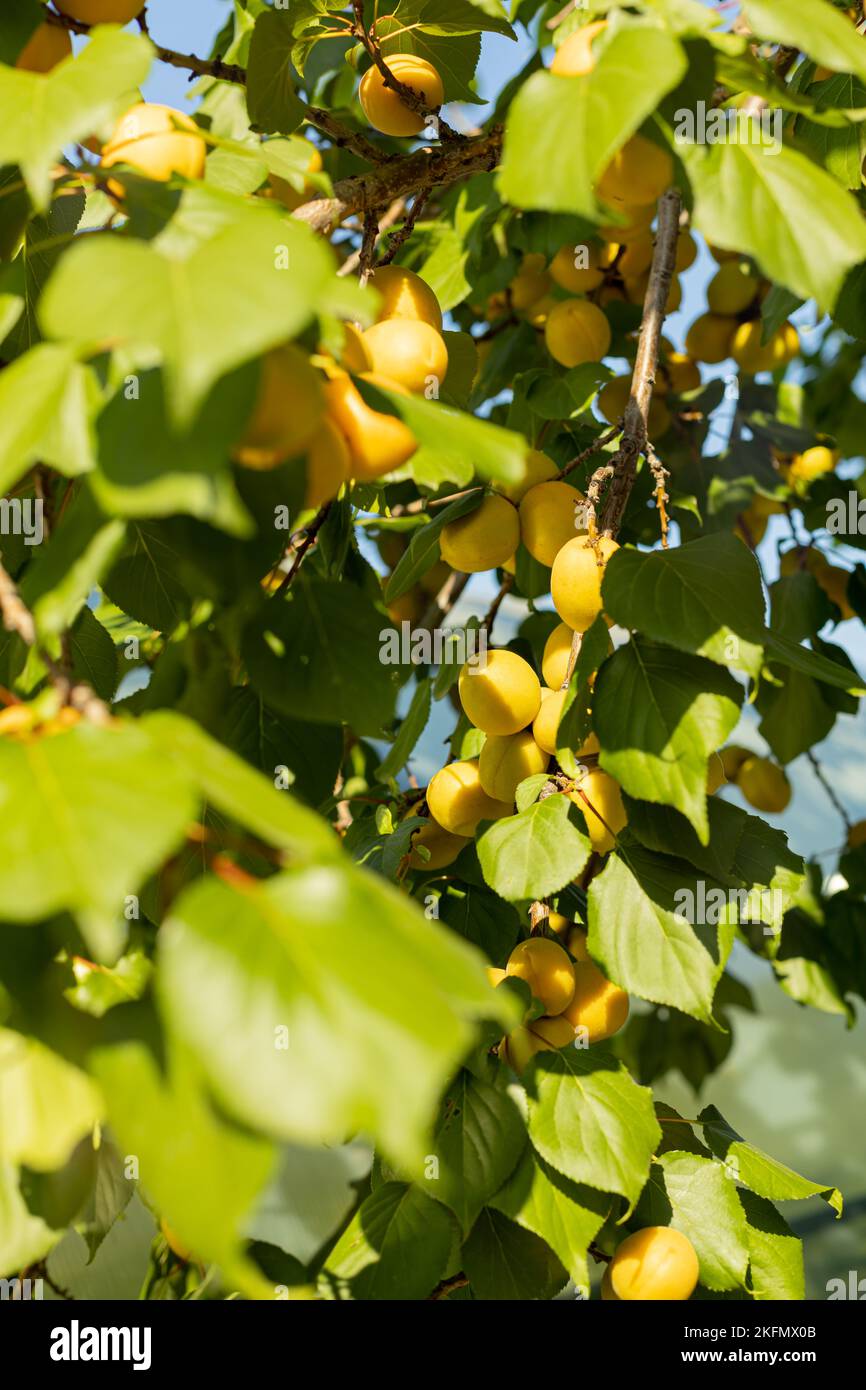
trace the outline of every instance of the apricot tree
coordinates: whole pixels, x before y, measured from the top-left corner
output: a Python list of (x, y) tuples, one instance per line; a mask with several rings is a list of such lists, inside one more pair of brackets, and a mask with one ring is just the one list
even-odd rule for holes
[[(38, 1271), (62, 1291), (68, 1254), (82, 1235), (95, 1268), (124, 1211), (144, 1236), (128, 1255), (149, 1298), (551, 1299), (564, 1290), (618, 1301), (804, 1297), (803, 1252), (775, 1203), (820, 1198), (841, 1213), (840, 1193), (758, 1150), (708, 1102), (682, 1117), (651, 1090), (672, 1072), (709, 1091), (750, 995), (729, 958), (755, 958), (793, 1001), (850, 1020), (866, 989), (866, 835), (813, 751), (865, 692), (836, 627), (866, 618), (859, 475), (863, 406), (853, 389), (866, 333), (863, 119), (866, 112), (866, 22), (828, 0), (742, 0), (734, 22), (692, 0), (565, 4), (542, 0), (236, 0), (221, 31), (188, 54), (161, 47), (162, 0), (5, 0), (0, 21), (0, 702), (0, 1276)], [(841, 892), (791, 850), (778, 816), (801, 794), (796, 760), (808, 760), (835, 821)], [(157, 64), (194, 78), (187, 111), (148, 101), (141, 90)], [(518, 71), (478, 60), (489, 35), (522, 42)], [(756, 712), (742, 745), (730, 740), (747, 707)], [(685, 914), (683, 896), (721, 911)]]

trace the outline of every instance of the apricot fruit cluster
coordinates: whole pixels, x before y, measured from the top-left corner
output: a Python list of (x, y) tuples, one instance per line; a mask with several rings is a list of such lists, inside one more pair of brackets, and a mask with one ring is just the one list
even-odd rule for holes
[(686, 351), (694, 360), (715, 366), (731, 358), (746, 375), (753, 375), (783, 368), (798, 355), (799, 336), (794, 325), (787, 320), (765, 340), (760, 306), (769, 290), (770, 283), (756, 274), (750, 263), (736, 252), (729, 252), (710, 246), (720, 266), (707, 289), (708, 310), (693, 322), (686, 335)]

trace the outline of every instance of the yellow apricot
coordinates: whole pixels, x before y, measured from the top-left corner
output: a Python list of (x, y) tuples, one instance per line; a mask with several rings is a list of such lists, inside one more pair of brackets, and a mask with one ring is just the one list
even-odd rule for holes
[(687, 354), (671, 351), (662, 358), (662, 368), (657, 375), (655, 389), (664, 393), (669, 390), (676, 395), (698, 389), (701, 384), (701, 375), (697, 363)]
[(403, 266), (392, 264), (374, 269), (367, 283), (381, 295), (381, 305), (378, 315), (379, 322), (389, 319), (421, 320), (441, 333), (443, 324), (442, 311), (435, 293), (419, 275)]
[(430, 814), (443, 829), (454, 835), (472, 838), (479, 823), (484, 820), (495, 820), (512, 814), (512, 804), (498, 801), (488, 796), (481, 786), (477, 760), (452, 762), (439, 770), (430, 781), (427, 792), (427, 801)]
[(520, 542), (520, 527), (517, 510), (505, 497), (495, 494), (486, 497), (477, 509), (446, 524), (439, 535), (441, 555), (452, 568), (462, 573), (477, 573), (501, 566), (514, 555)]
[(646, 1227), (626, 1238), (617, 1249), (608, 1269), (611, 1287), (617, 1298), (626, 1301), (684, 1301), (690, 1298), (698, 1282), (699, 1262), (693, 1246), (686, 1236), (672, 1227)]
[(486, 657), (467, 662), (462, 668), (458, 682), (460, 698), (467, 717), (474, 726), (490, 736), (505, 736), (517, 733), (532, 723), (541, 704), (541, 688), (536, 674), (528, 663), (517, 654), (506, 649), (494, 649), (486, 653)]
[(352, 324), (346, 323), (344, 327), (344, 342), (340, 360), (347, 370), (359, 376), (373, 370), (373, 364), (370, 352), (362, 332)]
[(605, 278), (605, 270), (613, 263), (618, 249), (617, 245), (609, 242), (594, 241), (586, 246), (564, 245), (556, 254), (549, 268), (549, 274), (558, 286), (574, 295), (585, 294), (599, 287)]
[(550, 910), (547, 919), (547, 925), (561, 937), (566, 937), (573, 926), (572, 920), (557, 912)]
[[(552, 630), (545, 643), (542, 658), (542, 677), (547, 687), (553, 690), (560, 690), (566, 679), (575, 632), (566, 623), (561, 622)], [(577, 654), (581, 647), (578, 642)]]
[(524, 459), (526, 472), (520, 483), (500, 484), (497, 490), (515, 504), (519, 503), (529, 490), (538, 484), (556, 478), (559, 470), (554, 462), (545, 453), (531, 448)]
[(506, 978), (506, 971), (502, 969), (490, 966), (485, 966), (485, 973), (491, 986), (495, 988), (499, 984)]
[(682, 273), (693, 264), (697, 256), (697, 245), (690, 231), (686, 228), (681, 228), (678, 237), (675, 267), (676, 274)]
[(587, 362), (600, 362), (610, 348), (611, 327), (602, 309), (586, 300), (574, 298), (561, 301), (550, 313), (545, 324), (545, 340), (549, 352), (556, 361), (567, 368), (572, 368)]
[(336, 497), (341, 487), (351, 476), (351, 456), (345, 438), (331, 419), (324, 417), (308, 446), (307, 461), (305, 508), (318, 509), (326, 502)]
[(524, 256), (519, 273), (511, 282), (509, 287), (512, 307), (519, 312), (526, 311), (548, 292), (551, 286), (551, 279), (545, 268), (545, 256), (535, 253)]
[(709, 755), (707, 771), (706, 790), (707, 795), (713, 795), (723, 785), (728, 781), (723, 760), (717, 751)]
[(782, 768), (767, 758), (752, 756), (743, 762), (736, 775), (736, 782), (746, 799), (752, 807), (765, 813), (781, 813), (788, 806), (791, 796), (791, 788), (787, 777)]
[(564, 482), (552, 481), (538, 484), (527, 492), (521, 501), (519, 509), (520, 532), (523, 543), (532, 556), (541, 564), (551, 566), (562, 547), (578, 534), (585, 534), (582, 507), (586, 500), (581, 493)]
[(654, 203), (639, 206), (627, 203), (617, 203), (616, 212), (625, 219), (622, 226), (602, 226), (599, 230), (599, 235), (613, 242), (626, 245), (635, 240), (642, 239), (651, 226), (656, 214), (656, 208)]
[(590, 1044), (604, 1040), (612, 1036), (623, 1027), (629, 1015), (629, 998), (628, 993), (607, 979), (591, 960), (576, 962), (573, 967), (575, 985), (572, 999), (564, 1011), (564, 1016), (573, 1027)]
[(688, 355), (697, 361), (712, 365), (721, 363), (731, 355), (732, 341), (738, 326), (733, 318), (706, 313), (699, 316), (693, 323), (687, 332), (685, 344)]
[[(328, 412), (347, 438), (352, 460), (352, 476), (361, 481), (369, 481), (383, 476), (402, 466), (417, 451), (417, 441), (409, 428), (398, 417), (381, 412), (368, 405), (347, 373), (336, 373), (325, 385)], [(383, 387), (397, 391), (403, 390), (398, 384), (364, 373), (361, 378)]]
[(526, 1025), (529, 1031), (537, 1038), (541, 1039), (546, 1044), (546, 1048), (540, 1050), (550, 1050), (559, 1049), (566, 1046), (574, 1041), (574, 1029), (563, 1015), (551, 1016), (542, 1016), (531, 1021)]
[(448, 351), (442, 335), (428, 324), (420, 320), (394, 318), (376, 323), (364, 333), (363, 337), (373, 362), (373, 371), (401, 384), (411, 393), (423, 394), (434, 382), (437, 388), (444, 382), (448, 369)]
[[(543, 689), (541, 706), (533, 722), (533, 737), (538, 746), (552, 756), (561, 745), (558, 740), (558, 729), (565, 700), (568, 692), (564, 690)], [(577, 756), (586, 756), (599, 752), (598, 740), (594, 733), (590, 732), (581, 747), (575, 750)]]
[(551, 590), (554, 606), (561, 619), (576, 631), (585, 632), (602, 611), (601, 587), (606, 565), (619, 546), (609, 537), (600, 537), (596, 550), (587, 539), (578, 536), (563, 546), (554, 560), (551, 577)]
[(530, 306), (525, 312), (525, 318), (533, 327), (540, 331), (544, 329), (549, 315), (561, 301), (552, 294), (546, 294)]
[(799, 348), (799, 338), (796, 328), (790, 323), (783, 324), (766, 343), (762, 343), (762, 324), (760, 320), (753, 320), (738, 325), (731, 341), (731, 355), (743, 371), (751, 375), (765, 371), (772, 371), (784, 366), (796, 356)]
[(244, 467), (260, 470), (272, 469), (303, 451), (310, 443), (322, 423), (325, 406), (325, 399), (319, 376), (304, 353), (296, 345), (290, 344), (267, 352), (261, 363), (258, 394), (252, 415), (241, 440), (234, 452), (234, 459)]
[[(403, 103), (399, 95), (386, 84), (382, 74), (376, 66), (371, 66), (360, 82), (359, 99), (366, 118), (373, 128), (387, 135), (398, 137), (416, 135), (424, 129), (425, 119)], [(443, 104), (444, 88), (440, 74), (431, 63), (413, 54), (392, 54), (386, 56), (386, 63), (393, 77), (422, 97), (427, 109), (436, 110)]]
[(518, 786), (525, 778), (545, 772), (550, 758), (537, 744), (532, 734), (527, 731), (522, 731), (512, 735), (488, 737), (479, 755), (479, 773), (482, 786), (485, 792), (496, 800), (513, 803)]
[(626, 246), (617, 266), (618, 271), (624, 279), (634, 278), (642, 275), (649, 270), (652, 262), (654, 250), (654, 237), (652, 231), (648, 229), (643, 236), (637, 238)]
[(587, 946), (587, 934), (585, 930), (577, 925), (573, 925), (567, 935), (566, 944), (567, 949), (577, 962), (588, 962), (590, 959)]
[[(175, 173), (192, 180), (202, 178), (205, 171), (207, 147), (194, 122), (186, 115), (169, 107), (152, 103), (137, 103), (121, 117), (103, 150), (101, 164), (103, 168), (126, 165), (154, 180), (165, 182)], [(123, 187), (111, 180), (108, 186), (111, 192), (122, 197)]]
[(759, 288), (757, 278), (748, 272), (740, 261), (731, 260), (723, 264), (710, 282), (707, 291), (707, 301), (710, 312), (722, 316), (735, 316), (747, 309), (754, 300)]
[(31, 705), (24, 703), (16, 703), (0, 710), (0, 736), (14, 737), (31, 732), (35, 727), (38, 721), (37, 716)]
[(532, 937), (516, 946), (509, 957), (506, 967), (507, 974), (524, 980), (529, 986), (534, 998), (540, 1002), (549, 1016), (561, 1014), (574, 995), (574, 968), (565, 950), (547, 937)]
[(636, 133), (616, 154), (598, 181), (597, 192), (604, 201), (614, 206), (655, 204), (674, 180), (673, 162), (670, 153), (641, 135)]
[[(646, 270), (639, 276), (625, 279), (624, 284), (627, 298), (630, 303), (643, 305), (648, 288), (650, 272)], [(672, 314), (679, 308), (682, 300), (682, 290), (678, 279), (674, 277), (671, 282), (665, 307), (666, 314)]]
[(592, 768), (581, 780), (576, 790), (569, 794), (571, 799), (584, 815), (593, 851), (603, 855), (613, 848), (616, 835), (627, 825), (627, 818), (623, 804), (619, 784), (600, 768)]
[[(296, 189), (290, 181), (270, 172), (267, 180), (274, 196), (290, 211), (294, 211), (315, 194), (315, 185), (305, 179), (302, 189)], [(305, 173), (312, 174), (321, 172), (323, 165), (321, 153), (315, 146), (304, 140), (309, 152)]]
[(725, 777), (728, 782), (735, 782), (738, 772), (743, 763), (753, 755), (752, 750), (739, 745), (728, 745), (719, 751), (718, 755), (722, 765)]
[[(611, 424), (616, 424), (623, 418), (631, 393), (632, 377), (627, 374), (609, 380), (599, 392), (597, 403), (600, 413)], [(669, 429), (671, 422), (671, 415), (663, 399), (654, 395), (651, 399), (648, 422), (649, 437), (656, 439), (661, 438)]]
[(80, 22), (91, 25), (111, 23), (125, 25), (140, 14), (144, 7), (144, 0), (54, 0), (55, 8), (63, 14)]
[(567, 77), (587, 75), (593, 70), (596, 60), (592, 50), (592, 42), (607, 28), (607, 20), (600, 20), (588, 24), (569, 35), (557, 49), (551, 64), (550, 71), (558, 76)]
[(16, 67), (20, 70), (45, 75), (73, 53), (71, 38), (67, 31), (46, 22), (39, 25), (17, 58)]
[(499, 1046), (498, 1056), (520, 1075), (534, 1055), (542, 1051), (555, 1050), (567, 1045), (575, 1039), (573, 1029), (560, 1018), (540, 1018), (525, 1026), (519, 1026), (503, 1039)]
[[(432, 819), (412, 836), (412, 846), (409, 858), (409, 867), (415, 870), (428, 871), (436, 870), (447, 866), (454, 862), (462, 850), (469, 842), (470, 837), (452, 834)], [(425, 858), (419, 851), (420, 846), (429, 853), (429, 857)]]
[(840, 457), (839, 453), (824, 446), (814, 446), (795, 456), (790, 465), (789, 474), (790, 478), (799, 482), (809, 483), (829, 472), (833, 471)]

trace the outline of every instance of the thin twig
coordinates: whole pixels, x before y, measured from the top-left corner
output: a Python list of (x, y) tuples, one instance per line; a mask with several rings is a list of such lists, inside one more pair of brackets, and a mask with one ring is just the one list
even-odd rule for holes
[[(386, 231), (398, 221), (405, 208), (405, 200), (401, 198), (394, 201), (391, 206), (382, 216), (379, 220), (378, 227), (377, 241)], [(344, 277), (352, 274), (357, 270), (361, 260), (362, 248), (360, 247), (347, 257), (346, 261), (339, 268), (336, 274), (340, 277)]]
[(819, 782), (823, 788), (833, 806), (845, 824), (846, 831), (851, 831), (852, 821), (826, 776), (814, 752), (810, 748), (807, 752), (807, 757)]
[(405, 217), (401, 226), (389, 242), (387, 250), (377, 263), (380, 267), (392, 263), (401, 248), (411, 236), (419, 217), (429, 198), (431, 190), (427, 189), (419, 193), (415, 198), (411, 208)]
[(273, 599), (279, 598), (288, 590), (306, 555), (317, 539), (319, 532), (327, 517), (333, 504), (333, 500), (324, 504), (304, 532), (304, 538), (296, 550), (293, 562), (274, 594)]
[(620, 420), (569, 461), (560, 472), (559, 477), (564, 477), (584, 463), (591, 457), (602, 449), (622, 432), (622, 421)]
[(359, 259), (359, 282), (362, 287), (366, 285), (372, 272), (376, 244), (379, 234), (380, 218), (378, 212), (372, 211), (365, 214), (362, 240)]
[(492, 629), (502, 604), (505, 598), (514, 586), (515, 576), (507, 572), (504, 576), (502, 584), (481, 624), (481, 630), (486, 631), (487, 635), (492, 638)]

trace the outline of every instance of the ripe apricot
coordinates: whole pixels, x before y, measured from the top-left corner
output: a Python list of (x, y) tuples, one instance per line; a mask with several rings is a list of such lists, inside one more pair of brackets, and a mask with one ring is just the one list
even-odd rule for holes
[(674, 174), (673, 163), (670, 153), (638, 133), (634, 134), (618, 152), (602, 174), (597, 185), (597, 192), (604, 201), (614, 206), (655, 204), (673, 181)]
[(627, 245), (633, 241), (642, 238), (650, 228), (656, 214), (656, 208), (654, 203), (639, 206), (626, 202), (616, 204), (616, 211), (624, 220), (621, 226), (602, 226), (598, 233), (612, 242)]
[[(540, 748), (552, 755), (561, 745), (558, 740), (557, 734), (567, 691), (546, 689), (542, 691), (542, 703), (533, 723), (533, 738)], [(578, 757), (599, 752), (598, 738), (591, 732), (579, 749), (575, 750)]]
[[(628, 302), (640, 305), (644, 304), (649, 283), (650, 272), (647, 270), (638, 276), (624, 279), (624, 286)], [(672, 314), (680, 307), (682, 296), (682, 290), (678, 279), (674, 277), (671, 282), (665, 307), (667, 314)]]
[[(396, 626), (405, 621), (409, 622), (411, 626), (417, 625), (421, 620), (427, 605), (423, 592), (417, 584), (403, 594), (386, 605), (388, 614), (391, 620)], [(386, 583), (383, 577), (382, 582), (383, 591)]]
[(754, 756), (752, 750), (738, 745), (729, 745), (719, 750), (718, 754), (723, 768), (726, 780), (733, 783), (741, 766), (749, 758)]
[[(345, 436), (351, 453), (353, 477), (364, 482), (384, 476), (402, 466), (417, 451), (417, 441), (409, 428), (398, 417), (378, 411), (367, 404), (347, 373), (338, 372), (324, 385), (328, 412)], [(397, 384), (364, 372), (362, 379), (395, 391), (404, 389)]]
[[(138, 103), (129, 109), (120, 119), (102, 152), (101, 167), (106, 168), (127, 165), (154, 180), (166, 182), (174, 173), (192, 180), (203, 178), (205, 170), (207, 147), (194, 122), (186, 115), (169, 107), (152, 103)], [(112, 181), (108, 185), (111, 192), (122, 197), (123, 187)]]
[(378, 315), (378, 322), (390, 319), (421, 320), (440, 333), (443, 325), (442, 311), (435, 293), (425, 281), (414, 272), (403, 266), (392, 264), (374, 269), (367, 282), (381, 297), (381, 304)]
[(577, 789), (569, 794), (570, 798), (581, 811), (585, 819), (592, 848), (597, 854), (606, 854), (614, 845), (616, 835), (627, 825), (627, 818), (623, 804), (619, 784), (600, 768), (593, 768), (587, 772), (578, 785)]
[(548, 1015), (560, 1015), (574, 996), (574, 968), (567, 954), (560, 945), (546, 937), (533, 937), (516, 945), (509, 958), (506, 967), (507, 975), (523, 979), (528, 984), (534, 998), (540, 1002)]
[(351, 456), (345, 438), (331, 419), (324, 417), (309, 444), (307, 456), (305, 507), (318, 509), (326, 502), (336, 497), (341, 487), (351, 476)]
[[(398, 94), (386, 85), (383, 75), (376, 66), (371, 66), (360, 82), (359, 99), (366, 118), (373, 128), (387, 135), (398, 137), (416, 135), (425, 128), (425, 119), (403, 103)], [(443, 104), (444, 88), (441, 76), (433, 64), (413, 54), (391, 54), (386, 57), (386, 63), (393, 77), (422, 97), (427, 109), (436, 110)]]
[[(607, 422), (614, 425), (623, 418), (631, 393), (632, 377), (627, 374), (610, 379), (601, 389), (597, 399), (599, 411)], [(671, 423), (671, 414), (663, 400), (654, 395), (651, 400), (648, 422), (649, 437), (657, 439), (666, 433)]]
[(495, 820), (512, 814), (513, 805), (490, 798), (484, 791), (481, 785), (477, 760), (454, 762), (445, 766), (430, 781), (427, 792), (427, 802), (431, 815), (442, 828), (454, 835), (472, 838), (479, 823), (484, 820)]
[(125, 25), (140, 14), (144, 7), (143, 0), (55, 0), (55, 8), (63, 14), (80, 22), (91, 25), (111, 23)]
[(510, 283), (510, 294), (512, 307), (519, 312), (527, 311), (544, 295), (548, 292), (551, 286), (551, 278), (546, 269), (545, 256), (535, 253), (524, 256), (518, 275)]
[(612, 1036), (623, 1027), (629, 1015), (629, 998), (628, 993), (607, 979), (591, 960), (582, 960), (573, 965), (575, 986), (572, 1000), (562, 1013), (576, 1032), (583, 1029), (582, 1035), (590, 1044), (604, 1040)]
[(789, 323), (783, 324), (766, 343), (762, 342), (762, 320), (752, 320), (738, 325), (732, 337), (730, 354), (744, 372), (752, 375), (765, 371), (772, 371), (784, 366), (796, 356), (799, 349), (799, 336), (795, 327)]
[(496, 649), (488, 652), (484, 661), (465, 663), (459, 678), (459, 692), (464, 711), (472, 724), (488, 735), (505, 736), (518, 733), (532, 723), (541, 704), (541, 688), (536, 674), (528, 662), (517, 654), (506, 649)]
[(548, 350), (553, 358), (563, 366), (570, 368), (589, 362), (601, 361), (609, 349), (611, 341), (611, 330), (609, 322), (601, 309), (587, 300), (574, 298), (562, 301), (549, 313), (545, 325), (545, 339)]
[(592, 42), (607, 28), (607, 20), (601, 20), (587, 24), (569, 35), (557, 49), (551, 64), (550, 71), (558, 76), (567, 77), (587, 75), (593, 70), (596, 60), (592, 50)]
[(452, 568), (463, 573), (478, 573), (500, 566), (513, 556), (520, 542), (520, 526), (517, 509), (502, 495), (492, 494), (485, 498), (477, 509), (445, 525), (440, 534), (440, 549), (442, 556)]
[(732, 341), (738, 326), (734, 318), (705, 313), (696, 319), (687, 332), (685, 343), (687, 354), (695, 360), (713, 365), (723, 362), (731, 355)]
[(713, 751), (708, 758), (706, 789), (707, 795), (713, 795), (727, 780), (724, 763), (719, 753)]
[(575, 631), (585, 632), (602, 610), (601, 586), (606, 566), (610, 558), (620, 547), (609, 537), (600, 537), (596, 550), (586, 538), (576, 537), (563, 546), (554, 560), (551, 577), (551, 590), (554, 606), (561, 619)]
[(825, 446), (814, 446), (795, 456), (789, 467), (789, 478), (797, 482), (810, 483), (819, 477), (834, 470), (840, 456), (838, 452), (830, 449)]
[(707, 291), (708, 306), (711, 313), (724, 316), (736, 316), (745, 310), (753, 302), (758, 291), (758, 279), (747, 270), (740, 261), (732, 260), (723, 264), (710, 282)]
[(676, 274), (681, 274), (693, 264), (697, 257), (697, 245), (690, 231), (686, 228), (682, 228), (679, 233), (678, 238), (675, 265)]
[(587, 934), (585, 930), (577, 925), (572, 925), (565, 940), (567, 949), (577, 962), (585, 962), (590, 960), (587, 945)]
[(490, 966), (485, 966), (485, 973), (491, 986), (495, 988), (499, 984), (506, 978), (506, 971), (502, 969)]
[(618, 248), (615, 243), (594, 241), (585, 247), (568, 245), (561, 247), (550, 264), (549, 274), (558, 286), (574, 295), (585, 294), (599, 287), (604, 281), (605, 271), (614, 261)]
[(319, 376), (304, 353), (295, 345), (289, 344), (267, 353), (261, 363), (258, 393), (254, 409), (243, 436), (234, 453), (235, 460), (244, 467), (261, 470), (271, 469), (302, 452), (311, 442), (323, 419), (325, 399)]
[(551, 566), (562, 547), (578, 534), (585, 534), (582, 507), (586, 500), (584, 495), (564, 482), (552, 481), (541, 483), (530, 489), (521, 500), (519, 510), (520, 532), (523, 543), (532, 556), (543, 565)]
[(518, 1073), (522, 1073), (529, 1062), (538, 1052), (558, 1049), (571, 1043), (574, 1038), (574, 1031), (562, 1018), (542, 1018), (534, 1019), (530, 1025), (521, 1025), (504, 1038), (500, 1044), (497, 1055)]
[(341, 357), (342, 364), (349, 371), (357, 375), (361, 375), (372, 371), (373, 367), (372, 359), (366, 342), (362, 332), (352, 324), (346, 323), (344, 327), (344, 339)]
[(549, 760), (547, 753), (540, 748), (532, 734), (527, 731), (522, 731), (512, 735), (488, 737), (479, 755), (479, 773), (482, 787), (487, 794), (496, 800), (513, 803), (518, 785), (526, 778), (546, 771)]
[(656, 1226), (643, 1229), (626, 1238), (617, 1249), (608, 1269), (612, 1290), (618, 1299), (626, 1301), (683, 1301), (689, 1299), (698, 1281), (699, 1263), (693, 1246), (686, 1236), (673, 1228)]
[(779, 813), (785, 810), (791, 799), (791, 787), (786, 775), (780, 767), (767, 758), (752, 756), (743, 762), (736, 775), (736, 781), (746, 800), (756, 809), (765, 813)]
[[(315, 185), (305, 180), (302, 189), (296, 189), (290, 181), (271, 172), (268, 177), (269, 186), (276, 198), (290, 211), (294, 211), (314, 195)], [(304, 140), (309, 152), (305, 173), (312, 174), (321, 172), (323, 165), (321, 154), (317, 147)]]
[(565, 623), (560, 623), (552, 631), (548, 637), (543, 650), (542, 661), (542, 676), (546, 686), (552, 690), (560, 690), (567, 676), (574, 636), (573, 630)]
[(72, 44), (70, 35), (67, 31), (45, 22), (39, 25), (17, 58), (16, 67), (20, 70), (38, 74), (46, 74), (64, 60), (72, 55)]
[(424, 394), (433, 382), (437, 388), (444, 382), (448, 369), (448, 351), (442, 335), (428, 324), (420, 320), (394, 318), (376, 323), (364, 333), (363, 337), (373, 362), (373, 371), (401, 384), (411, 393)]
[(680, 394), (698, 389), (701, 384), (701, 374), (697, 364), (689, 355), (671, 350), (662, 358), (661, 369), (657, 375), (655, 388), (656, 392)]
[(498, 491), (515, 504), (519, 503), (529, 490), (538, 484), (556, 478), (559, 470), (554, 462), (544, 453), (536, 449), (530, 449), (524, 461), (526, 470), (524, 477), (519, 483), (505, 484), (498, 485)]
[[(409, 867), (415, 870), (430, 871), (439, 869), (452, 864), (469, 841), (469, 837), (459, 836), (448, 831), (431, 818), (428, 823), (415, 833), (412, 838), (412, 846), (409, 858)], [(420, 846), (429, 853), (429, 858), (425, 858), (419, 851)]]

